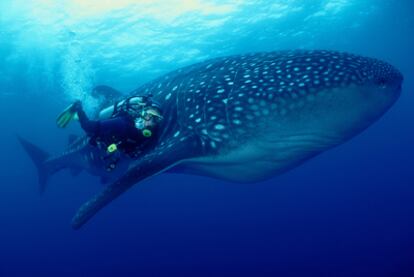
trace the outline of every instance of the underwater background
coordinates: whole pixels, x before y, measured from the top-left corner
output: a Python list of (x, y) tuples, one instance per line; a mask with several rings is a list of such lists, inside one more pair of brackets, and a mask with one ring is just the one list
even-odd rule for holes
[[(0, 116), (1, 120), (0, 191), (0, 276), (310, 276), (414, 276), (414, 75), (414, 2), (409, 0), (304, 0), (188, 1), (136, 0), (102, 1), (0, 0)], [(345, 51), (386, 60), (399, 68), (405, 77), (402, 95), (392, 109), (376, 123), (354, 139), (311, 160), (290, 172), (256, 184), (234, 184), (203, 177), (173, 174), (162, 174), (140, 183), (112, 203), (78, 232), (71, 229), (70, 220), (80, 205), (102, 189), (99, 179), (85, 174), (75, 177), (64, 171), (53, 176), (44, 195), (38, 193), (36, 169), (17, 141), (16, 134), (21, 135), (55, 155), (63, 150), (70, 134), (83, 134), (77, 123), (64, 130), (58, 129), (55, 123), (56, 115), (75, 99), (82, 99), (90, 113), (98, 106), (89, 94), (95, 85), (106, 84), (127, 93), (147, 81), (177, 68), (210, 58), (235, 54), (282, 49), (328, 49)]]

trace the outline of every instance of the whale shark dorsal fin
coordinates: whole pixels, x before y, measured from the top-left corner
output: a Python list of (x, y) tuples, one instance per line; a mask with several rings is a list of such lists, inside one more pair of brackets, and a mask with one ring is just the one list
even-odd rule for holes
[(105, 108), (110, 105), (111, 105), (125, 97), (125, 95), (121, 92), (109, 86), (103, 85), (100, 85), (96, 86), (92, 89), (91, 96), (96, 99), (99, 100), (100, 104), (99, 110)]
[(113, 183), (108, 186), (94, 197), (80, 207), (77, 213), (72, 220), (72, 227), (77, 230), (82, 226), (100, 210), (135, 184), (147, 178), (163, 172), (173, 167), (184, 160), (201, 155), (201, 150), (199, 142), (196, 136), (184, 136), (171, 138), (148, 152), (131, 167), (123, 176)]

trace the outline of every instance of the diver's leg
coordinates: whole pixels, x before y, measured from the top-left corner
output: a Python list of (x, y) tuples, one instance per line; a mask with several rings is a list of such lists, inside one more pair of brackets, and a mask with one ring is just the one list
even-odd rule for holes
[(74, 109), (77, 113), (81, 127), (87, 134), (93, 136), (98, 134), (100, 130), (100, 125), (99, 121), (90, 120), (83, 109), (82, 105), (80, 101), (76, 101), (74, 105)]

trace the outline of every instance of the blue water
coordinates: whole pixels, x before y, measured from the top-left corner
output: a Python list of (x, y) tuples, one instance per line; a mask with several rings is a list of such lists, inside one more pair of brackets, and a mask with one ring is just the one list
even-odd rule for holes
[[(408, 0), (355, 0), (205, 1), (199, 0), (175, 1), (100, 1), (2, 0), (0, 4), (0, 115), (2, 127), (0, 165), (0, 276), (336, 276), (414, 276), (414, 123), (414, 54), (414, 4)], [(38, 196), (36, 169), (18, 143), (14, 134), (20, 134), (52, 153), (58, 153), (65, 147), (69, 133), (83, 133), (75, 123), (63, 131), (55, 127), (55, 116), (73, 99), (82, 99), (90, 113), (97, 105), (89, 93), (93, 85), (106, 84), (126, 92), (168, 71), (209, 58), (241, 53), (294, 48), (341, 50), (383, 59), (398, 67), (405, 76), (402, 96), (384, 117), (359, 136), (287, 173), (264, 182), (251, 185), (232, 184), (203, 177), (163, 174), (137, 185), (102, 211), (80, 231), (72, 231), (69, 221), (79, 206), (102, 188), (98, 180), (85, 174), (73, 178), (65, 171), (52, 177), (46, 194)]]

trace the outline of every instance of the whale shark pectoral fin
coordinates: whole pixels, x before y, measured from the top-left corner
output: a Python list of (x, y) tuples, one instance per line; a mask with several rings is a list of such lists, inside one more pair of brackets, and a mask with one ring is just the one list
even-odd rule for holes
[(113, 102), (117, 101), (124, 96), (123, 93), (109, 86), (103, 85), (99, 85), (94, 87), (91, 93), (92, 97), (97, 98), (101, 97), (105, 98), (105, 101), (109, 102)]
[(97, 100), (98, 100), (99, 104), (98, 111), (99, 111), (106, 108), (114, 103), (118, 101), (121, 101), (125, 96), (123, 93), (111, 87), (104, 85), (99, 85), (94, 87), (91, 93), (91, 96)]
[(198, 141), (195, 137), (172, 138), (164, 143), (163, 146), (158, 146), (145, 155), (131, 168), (123, 176), (113, 183), (108, 186), (94, 197), (80, 207), (77, 213), (72, 220), (72, 226), (74, 229), (78, 229), (82, 226), (99, 211), (113, 200), (129, 189), (135, 184), (147, 178), (165, 171), (171, 168), (183, 160), (189, 158), (197, 156), (200, 154), (200, 149)]

